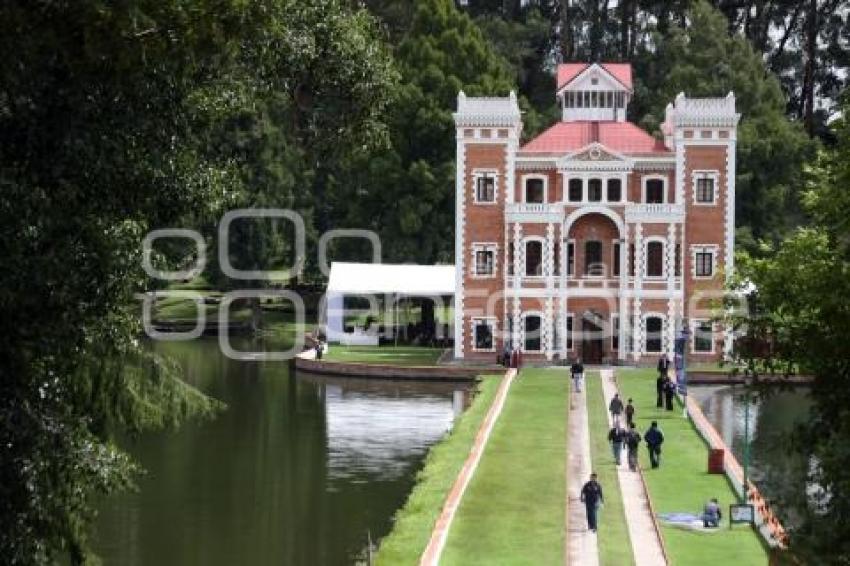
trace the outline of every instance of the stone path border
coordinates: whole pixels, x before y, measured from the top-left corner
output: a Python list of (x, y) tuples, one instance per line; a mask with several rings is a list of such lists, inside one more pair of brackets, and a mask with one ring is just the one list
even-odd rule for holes
[[(567, 546), (565, 554), (565, 565), (599, 566), (598, 542), (596, 534), (587, 529), (585, 505), (579, 500), (582, 486), (589, 478), (591, 471), (591, 457), (585, 386), (580, 393), (573, 390), (570, 396), (570, 410), (567, 431)], [(586, 373), (584, 382), (588, 379)]]
[[(617, 470), (627, 524), (636, 566), (666, 566), (668, 562), (663, 541), (640, 469), (636, 473), (629, 470), (625, 456)], [(601, 369), (600, 374), (603, 391), (603, 405), (607, 416), (609, 427), (613, 426), (611, 415), (608, 411), (608, 402), (618, 390), (612, 369)]]
[(517, 369), (508, 369), (503, 378), (495, 397), (486, 415), (479, 428), (469, 454), (460, 471), (445, 501), (441, 512), (432, 531), (429, 542), (420, 558), (419, 566), (434, 566), (438, 564), (447, 539), (450, 527), (465, 491), (477, 468), (493, 428), (503, 408), (510, 387), (517, 373)]

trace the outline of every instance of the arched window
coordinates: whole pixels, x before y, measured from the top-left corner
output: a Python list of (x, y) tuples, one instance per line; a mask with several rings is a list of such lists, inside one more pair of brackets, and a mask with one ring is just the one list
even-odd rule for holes
[(545, 199), (545, 195), (544, 180), (537, 178), (534, 178), (525, 180), (525, 202), (530, 203), (543, 203)]
[(602, 199), (602, 181), (599, 179), (590, 179), (588, 182), (588, 201), (593, 202), (600, 202)]
[(585, 244), (585, 275), (594, 276), (603, 276), (605, 271), (603, 262), (602, 261), (602, 243), (599, 241), (587, 241)]
[(612, 202), (618, 202), (621, 200), (622, 192), (622, 185), (620, 179), (609, 179), (607, 182), (607, 201)]
[(646, 186), (645, 203), (655, 203), (657, 204), (664, 203), (664, 182), (660, 179), (650, 179), (646, 181)]
[(663, 322), (662, 318), (655, 316), (650, 316), (645, 319), (645, 352), (650, 353), (657, 353), (662, 351)]
[(651, 241), (647, 243), (646, 250), (647, 255), (646, 262), (646, 275), (650, 277), (660, 277), (664, 275), (664, 243), (657, 241)]
[(532, 240), (527, 242), (526, 243), (525, 251), (526, 267), (526, 276), (543, 276), (542, 253), (542, 242), (538, 240)]
[(542, 340), (541, 331), (542, 329), (541, 316), (529, 314), (524, 317), (524, 350), (529, 351), (540, 351), (542, 348)]

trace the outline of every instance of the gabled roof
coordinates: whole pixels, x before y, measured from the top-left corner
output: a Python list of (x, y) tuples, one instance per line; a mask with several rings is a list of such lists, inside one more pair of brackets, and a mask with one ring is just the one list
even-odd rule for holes
[(628, 155), (639, 154), (670, 154), (669, 150), (664, 145), (662, 141), (658, 140), (637, 126), (629, 122), (603, 121), (598, 122), (588, 121), (573, 121), (557, 123), (519, 149), (521, 154), (534, 153), (563, 154), (576, 151), (592, 143), (597, 142), (613, 151)]
[[(587, 63), (566, 63), (564, 64), (559, 64), (557, 70), (557, 90), (559, 91), (592, 65)], [(602, 68), (629, 90), (633, 89), (631, 64), (625, 63), (599, 63), (598, 66)]]

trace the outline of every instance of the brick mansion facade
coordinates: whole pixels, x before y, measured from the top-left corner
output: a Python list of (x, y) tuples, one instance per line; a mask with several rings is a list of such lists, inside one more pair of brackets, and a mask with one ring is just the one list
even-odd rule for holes
[(667, 107), (660, 140), (625, 119), (633, 88), (630, 64), (559, 64), (556, 95), (562, 112), (561, 121), (521, 146), (522, 117), (514, 94), (504, 98), (472, 98), (460, 93), (455, 118), (457, 143), (456, 226), (455, 357), (490, 361), (506, 347), (520, 346), (528, 359), (562, 359), (580, 357), (587, 363), (652, 362), (664, 351), (672, 356), (675, 336), (685, 326), (692, 331), (688, 351), (691, 360), (713, 361), (721, 357), (731, 339), (721, 326), (711, 322), (712, 310), (733, 264), (736, 131), (738, 120), (733, 93), (721, 98), (689, 98), (680, 93)]

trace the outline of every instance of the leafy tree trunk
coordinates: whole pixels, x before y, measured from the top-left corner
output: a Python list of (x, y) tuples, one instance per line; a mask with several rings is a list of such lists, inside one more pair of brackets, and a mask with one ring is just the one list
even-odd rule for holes
[(575, 40), (573, 31), (571, 2), (568, 0), (560, 0), (561, 13), (560, 22), (560, 49), (562, 61), (566, 62), (573, 59), (575, 51)]
[(814, 107), (815, 73), (817, 50), (818, 22), (818, 9), (817, 0), (810, 0), (805, 42), (805, 57), (804, 76), (801, 97), (801, 109), (806, 131), (812, 136), (814, 129)]

